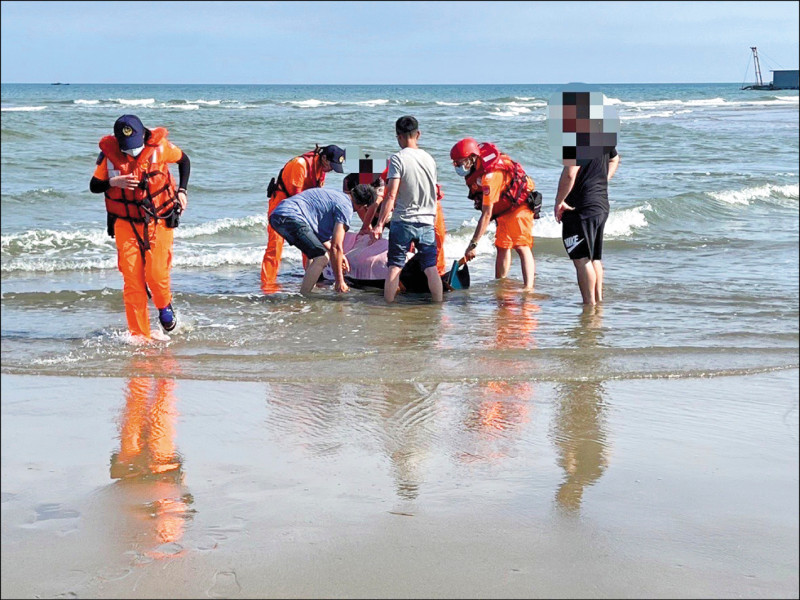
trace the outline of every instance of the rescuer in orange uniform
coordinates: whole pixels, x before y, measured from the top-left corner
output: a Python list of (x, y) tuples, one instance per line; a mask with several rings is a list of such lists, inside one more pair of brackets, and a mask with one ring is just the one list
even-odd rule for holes
[[(170, 273), (172, 259), (173, 229), (178, 226), (180, 215), (187, 205), (186, 191), (190, 172), (190, 161), (183, 151), (167, 140), (168, 132), (165, 128), (146, 129), (136, 115), (123, 115), (114, 123), (114, 134), (101, 138), (99, 145), (101, 150), (90, 186), (92, 193), (104, 193), (108, 220), (108, 234), (115, 239), (118, 252), (118, 267), (124, 279), (123, 296), (130, 334), (149, 339), (151, 335), (148, 305), (149, 295), (159, 312), (159, 321), (166, 332), (173, 330), (178, 322), (171, 304)], [(171, 162), (179, 165), (179, 185), (176, 193), (173, 177), (168, 166)]]
[(529, 291), (534, 286), (535, 264), (532, 250), (533, 240), (533, 220), (538, 217), (542, 197), (536, 193), (534, 181), (527, 175), (520, 165), (498, 150), (492, 143), (478, 143), (472, 138), (466, 138), (456, 143), (451, 150), (451, 158), (457, 174), (464, 177), (469, 190), (468, 197), (472, 199), (481, 213), (475, 232), (465, 252), (467, 262), (475, 258), (477, 245), (492, 220), (496, 219), (495, 245), (497, 250), (495, 278), (505, 278), (510, 268), (512, 247), (517, 252), (520, 258), (524, 289)]
[[(323, 186), (326, 174), (332, 170), (342, 174), (346, 151), (335, 144), (316, 148), (287, 162), (277, 177), (270, 181), (267, 191), (268, 201), (268, 218), (282, 200), (309, 189)], [(262, 260), (261, 273), (261, 288), (264, 293), (270, 293), (274, 291), (282, 254), (284, 239), (268, 224), (268, 243)]]

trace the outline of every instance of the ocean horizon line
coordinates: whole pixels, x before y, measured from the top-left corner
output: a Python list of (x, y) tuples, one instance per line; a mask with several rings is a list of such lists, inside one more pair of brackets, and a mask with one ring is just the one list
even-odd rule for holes
[(0, 82), (0, 85), (89, 85), (122, 86), (136, 85), (147, 86), (243, 86), (254, 87), (263, 86), (286, 87), (340, 87), (344, 86), (353, 87), (397, 86), (406, 87), (442, 87), (446, 86), (453, 87), (525, 86), (530, 85), (556, 86), (561, 85), (580, 84), (597, 86), (606, 85), (629, 85), (633, 86), (638, 85), (700, 86), (707, 85), (742, 85), (742, 82), (618, 82), (604, 82), (600, 83), (584, 82), (533, 83), (529, 82), (523, 83), (368, 83), (228, 83), (152, 83), (130, 82), (120, 83), (56, 81), (54, 82)]

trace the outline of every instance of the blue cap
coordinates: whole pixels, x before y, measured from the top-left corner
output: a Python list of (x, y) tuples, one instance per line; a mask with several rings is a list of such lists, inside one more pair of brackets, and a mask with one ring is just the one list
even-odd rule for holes
[(326, 157), (331, 164), (334, 171), (338, 173), (344, 173), (343, 165), (346, 157), (346, 151), (343, 149), (335, 145), (329, 145), (322, 148), (321, 155)]
[(144, 146), (144, 139), (145, 129), (140, 119), (134, 115), (123, 115), (114, 123), (114, 134), (119, 144), (121, 150), (130, 150)]

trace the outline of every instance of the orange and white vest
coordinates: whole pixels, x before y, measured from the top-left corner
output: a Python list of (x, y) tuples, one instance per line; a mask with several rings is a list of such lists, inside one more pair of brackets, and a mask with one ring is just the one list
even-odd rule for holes
[[(323, 186), (326, 174), (325, 172), (317, 173), (315, 157), (319, 155), (313, 150), (292, 159), (302, 158), (306, 163), (306, 175), (303, 183), (302, 190)], [(287, 197), (295, 194), (290, 194), (283, 179), (283, 173), (286, 167), (284, 166), (279, 173), (274, 190), (270, 196), (273, 197), (277, 192), (281, 192)]]
[(164, 128), (155, 128), (145, 143), (145, 147), (136, 158), (121, 152), (117, 139), (112, 135), (106, 136), (100, 140), (99, 146), (107, 162), (109, 178), (120, 175), (133, 174), (141, 184), (134, 191), (111, 186), (105, 193), (106, 211), (118, 218), (134, 222), (149, 222), (169, 215), (177, 202), (174, 181), (165, 159), (168, 130)]
[[(499, 171), (505, 173), (509, 181), (493, 208), (492, 214), (493, 218), (501, 215), (515, 208), (521, 204), (525, 204), (529, 194), (536, 188), (532, 181), (527, 175), (522, 167), (507, 155), (502, 153), (492, 143), (481, 143), (479, 146), (481, 163), (475, 171), (480, 173), (481, 179), (487, 174)], [(467, 185), (472, 187), (468, 179)]]

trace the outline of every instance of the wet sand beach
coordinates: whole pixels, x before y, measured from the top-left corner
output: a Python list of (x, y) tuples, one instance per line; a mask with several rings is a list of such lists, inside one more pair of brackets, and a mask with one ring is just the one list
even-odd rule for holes
[(211, 381), (147, 375), (150, 356), (133, 363), (130, 377), (114, 378), (2, 375), (2, 597), (157, 598), (366, 597), (798, 597), (798, 370), (786, 369), (745, 376), (554, 381), (397, 382), (372, 386), (350, 381), (336, 383)]

